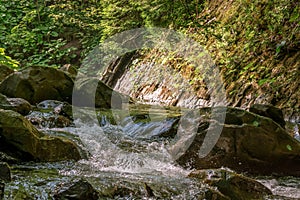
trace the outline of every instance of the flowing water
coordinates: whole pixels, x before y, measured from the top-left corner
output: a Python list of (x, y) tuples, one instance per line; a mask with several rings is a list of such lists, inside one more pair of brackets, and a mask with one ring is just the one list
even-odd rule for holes
[[(84, 159), (77, 162), (37, 163), (25, 163), (12, 166), (13, 181), (5, 185), (5, 199), (30, 199), (26, 196), (34, 197), (32, 199), (50, 200), (60, 186), (81, 178), (88, 180), (104, 199), (203, 199), (204, 194), (209, 189), (207, 185), (196, 180), (187, 177), (191, 170), (184, 169), (176, 164), (169, 153), (168, 148), (169, 142), (167, 139), (157, 137), (173, 126), (177, 119), (177, 115), (175, 111), (170, 118), (166, 117), (158, 120), (157, 116), (166, 115), (165, 111), (157, 115), (153, 114), (150, 121), (144, 124), (145, 116), (141, 114), (138, 120), (136, 116), (131, 116), (125, 117), (116, 125), (111, 124), (104, 114), (101, 118), (101, 127), (97, 124), (89, 123), (76, 122), (77, 127), (55, 128), (49, 128), (45, 127), (42, 129), (58, 134), (62, 134), (66, 132), (72, 133), (82, 141), (79, 145), (90, 153), (89, 159)], [(257, 177), (256, 179), (271, 189), (274, 195), (265, 199), (300, 199), (300, 178), (292, 177), (275, 178), (273, 177)], [(78, 141), (73, 136), (73, 140)], [(282, 197), (275, 197), (279, 195)]]

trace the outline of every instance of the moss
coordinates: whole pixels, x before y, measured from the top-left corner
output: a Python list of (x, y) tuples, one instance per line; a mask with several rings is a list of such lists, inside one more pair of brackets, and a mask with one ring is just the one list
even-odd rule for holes
[[(299, 58), (300, 60), (299, 45), (300, 38), (299, 29), (299, 2), (295, 0), (291, 1), (283, 1), (279, 0), (271, 1), (250, 1), (246, 0), (234, 1), (218, 1), (207, 1), (203, 10), (188, 29), (182, 29), (183, 32), (197, 41), (207, 49), (222, 73), (225, 87), (227, 91), (228, 99), (231, 104), (237, 106), (246, 105), (258, 97), (266, 94), (265, 100), (274, 105), (287, 110), (295, 110), (299, 105), (299, 89), (295, 86), (300, 84), (299, 75)], [(147, 62), (163, 63), (172, 66), (180, 72), (182, 76), (188, 80), (195, 89), (196, 92), (202, 89), (204, 84), (201, 72), (191, 70), (190, 64), (182, 59), (177, 55), (163, 53), (153, 50), (145, 56), (144, 63)]]

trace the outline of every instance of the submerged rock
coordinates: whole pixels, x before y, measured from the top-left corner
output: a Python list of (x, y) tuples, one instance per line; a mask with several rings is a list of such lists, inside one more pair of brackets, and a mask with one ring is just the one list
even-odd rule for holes
[(62, 71), (54, 68), (46, 67), (30, 67), (20, 71), (16, 72), (10, 75), (4, 80), (0, 83), (0, 92), (4, 94), (9, 97), (15, 97), (22, 98), (28, 101), (32, 104), (38, 103), (44, 100), (52, 99), (57, 100), (71, 102), (71, 98), (74, 84), (72, 78)]
[(4, 95), (0, 93), (0, 108), (3, 109), (8, 110), (12, 110), (17, 112), (23, 115), (27, 115), (31, 110), (31, 106), (29, 102), (21, 98), (8, 98)]
[(275, 107), (275, 106), (263, 104), (254, 104), (250, 106), (249, 111), (257, 114), (263, 116), (270, 118), (280, 125), (281, 127), (285, 128), (285, 123), (286, 125), (284, 118), (282, 110), (279, 110), (281, 109)]
[(11, 173), (10, 168), (8, 164), (4, 162), (0, 162), (0, 182), (1, 180), (7, 182), (11, 181)]
[(228, 170), (222, 169), (214, 169), (212, 170), (197, 170), (191, 173), (190, 173), (189, 177), (200, 179), (202, 181), (213, 187), (215, 187), (225, 196), (232, 200), (247, 200), (262, 199), (268, 195), (272, 195), (272, 192), (266, 187), (262, 184), (258, 182), (253, 179), (240, 175)]
[(7, 146), (6, 151), (11, 152), (17, 151), (22, 154), (19, 155), (20, 159), (25, 160), (52, 161), (71, 160), (69, 159), (80, 160), (80, 153), (76, 144), (68, 139), (61, 137), (50, 136), (40, 132), (32, 125), (29, 121), (19, 114), (13, 111), (8, 111), (0, 109), (0, 134), (2, 145)]
[[(272, 120), (240, 109), (231, 108), (227, 108), (225, 122), (222, 124), (212, 119), (199, 118), (199, 122), (198, 131), (192, 136), (188, 146), (180, 142), (175, 143), (170, 151), (172, 155), (176, 157), (177, 152), (173, 149), (184, 149), (183, 153), (176, 160), (179, 164), (185, 167), (192, 167), (196, 169), (219, 168), (223, 166), (232, 168), (237, 171), (249, 172), (256, 174), (267, 174), (291, 175), (300, 176), (300, 143), (289, 135), (284, 129)], [(203, 144), (204, 140), (208, 133), (213, 134), (219, 130), (222, 130), (221, 135), (217, 137), (217, 142), (209, 153), (204, 157), (200, 156), (199, 152), (202, 145), (210, 145), (208, 144)], [(186, 137), (184, 135), (180, 137)]]
[(97, 200), (99, 199), (99, 195), (98, 193), (93, 187), (90, 183), (84, 180), (78, 180), (75, 182), (73, 182), (66, 185), (62, 185), (54, 195), (54, 199), (59, 200), (64, 199), (83, 200), (83, 199), (88, 200)]

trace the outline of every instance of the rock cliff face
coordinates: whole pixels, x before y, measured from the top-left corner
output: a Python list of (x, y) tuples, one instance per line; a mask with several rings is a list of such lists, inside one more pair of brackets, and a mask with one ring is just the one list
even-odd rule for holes
[[(187, 31), (187, 35), (194, 39), (207, 49), (221, 73), (226, 91), (226, 99), (229, 106), (248, 108), (253, 104), (270, 104), (283, 110), (285, 117), (299, 122), (300, 105), (299, 98), (300, 92), (299, 88), (300, 82), (299, 78), (300, 74), (299, 65), (300, 54), (299, 49), (299, 26), (296, 22), (299, 11), (299, 2), (294, 0), (287, 2), (276, 0), (272, 2), (262, 1), (255, 1), (250, 4), (246, 1), (225, 1), (218, 0), (206, 2), (202, 11), (199, 15), (199, 25), (195, 26)], [(147, 53), (139, 61), (132, 57), (133, 65), (127, 55), (112, 64), (109, 77), (114, 77), (113, 82), (104, 77), (103, 81), (115, 89), (143, 101), (159, 104), (191, 107), (196, 106), (210, 105), (211, 92), (200, 78), (202, 74), (181, 59), (154, 50)]]
[[(123, 68), (122, 70), (123, 74), (117, 78), (118, 79), (113, 82), (108, 79), (103, 78), (102, 80), (111, 87), (115, 90), (128, 95), (142, 102), (146, 103), (162, 105), (169, 106), (178, 106), (190, 108), (194, 108), (203, 106), (207, 106), (211, 105), (207, 88), (203, 88), (203, 90), (196, 92), (181, 75), (169, 66), (163, 66), (149, 63), (147, 64), (143, 64), (136, 66), (134, 66), (130, 69), (125, 66), (111, 66), (116, 72), (116, 68)], [(110, 74), (104, 74), (104, 77), (108, 76)]]
[(299, 2), (294, 0), (288, 2), (277, 0), (272, 2), (266, 1), (252, 1), (250, 5), (248, 1), (225, 1), (218, 0), (207, 2), (204, 9), (201, 14), (200, 18), (204, 18), (209, 15), (207, 29), (211, 28), (210, 33), (200, 28), (190, 31), (196, 35), (200, 43), (205, 46), (222, 72), (227, 93), (228, 102), (233, 106), (240, 107), (247, 107), (254, 103), (271, 104), (283, 110), (287, 118), (299, 118), (300, 109), (299, 91), (299, 61), (300, 57), (299, 46), (300, 37), (299, 32), (299, 14)]

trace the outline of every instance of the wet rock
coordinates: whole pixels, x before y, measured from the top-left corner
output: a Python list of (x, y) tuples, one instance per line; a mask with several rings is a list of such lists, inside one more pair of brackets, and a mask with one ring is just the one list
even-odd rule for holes
[(13, 97), (22, 98), (28, 101), (32, 104), (38, 103), (44, 100), (52, 99), (55, 100), (71, 102), (72, 93), (73, 89), (73, 79), (63, 72), (63, 71), (48, 67), (30, 67), (20, 71), (16, 72), (12, 74), (2, 81), (0, 85), (0, 92), (9, 97)]
[(70, 119), (72, 119), (73, 116), (72, 111), (72, 107), (69, 103), (65, 102), (62, 102), (54, 100), (47, 100), (43, 101), (36, 105), (39, 110), (47, 110), (48, 112), (50, 111), (58, 115), (61, 115), (66, 117)]
[(282, 110), (279, 110), (281, 109), (275, 107), (275, 106), (263, 104), (254, 104), (250, 106), (249, 111), (257, 114), (263, 116), (270, 118), (280, 125), (281, 127), (285, 128), (285, 122)]
[(268, 195), (272, 195), (272, 192), (266, 187), (262, 184), (258, 182), (253, 179), (249, 178), (225, 169), (215, 169), (211, 170), (198, 170), (193, 172), (188, 176), (191, 177), (196, 178), (204, 182), (213, 187), (215, 187), (225, 196), (230, 198), (227, 199), (238, 200), (247, 200), (262, 199)]
[(67, 118), (63, 116), (59, 115), (55, 116), (49, 118), (49, 123), (48, 123), (50, 128), (56, 127), (61, 128), (70, 126), (72, 124), (70, 120)]
[(57, 129), (42, 129), (44, 130), (40, 130), (47, 135), (55, 136), (59, 137), (66, 138), (76, 143), (80, 148), (78, 149), (80, 154), (80, 157), (83, 159), (87, 159), (91, 157), (91, 155), (86, 146), (81, 140), (79, 136), (66, 131), (64, 131)]
[(11, 106), (12, 106), (12, 110), (13, 110), (23, 115), (27, 115), (31, 110), (32, 107), (31, 106), (29, 102), (21, 98), (8, 98), (8, 100)]
[(58, 200), (65, 199), (80, 200), (84, 199), (89, 200), (97, 200), (99, 199), (99, 195), (98, 193), (93, 187), (90, 183), (84, 180), (78, 180), (76, 181), (66, 185), (62, 185), (54, 195), (54, 199)]
[(62, 102), (54, 100), (47, 100), (40, 102), (34, 110), (28, 115), (26, 117), (29, 121), (37, 127), (40, 128), (61, 128), (70, 126), (73, 124), (72, 121), (73, 118), (72, 113), (72, 106), (66, 102)]
[[(139, 190), (135, 191), (123, 185), (115, 185), (104, 189), (100, 191), (100, 197), (103, 198), (108, 199), (106, 198), (116, 199), (124, 197), (129, 197), (129, 198), (133, 195), (141, 195)], [(146, 188), (145, 187), (146, 194), (145, 194), (148, 198), (149, 196), (149, 194)]]
[(21, 98), (8, 98), (0, 93), (0, 108), (7, 110), (13, 110), (23, 115), (27, 115), (31, 110), (31, 106), (29, 102)]
[(214, 186), (218, 188), (220, 192), (224, 194), (229, 197), (233, 200), (244, 200), (257, 199), (261, 199), (265, 196), (270, 195), (273, 193), (271, 191), (260, 183), (252, 179), (245, 177), (236, 175), (227, 179), (223, 179), (219, 180), (214, 183), (212, 183), (212, 186)]
[(8, 164), (4, 162), (0, 162), (0, 182), (1, 180), (7, 182), (11, 181), (11, 173), (10, 168)]
[(3, 144), (8, 146), (6, 151), (19, 151), (22, 153), (20, 159), (25, 160), (52, 161), (71, 160), (69, 159), (79, 160), (81, 157), (77, 145), (73, 142), (65, 138), (61, 137), (57, 137), (44, 134), (39, 131), (25, 118), (21, 115), (13, 111), (5, 110), (0, 109), (0, 135), (1, 141), (5, 143)]
[(115, 91), (97, 79), (93, 78), (81, 78), (76, 81), (75, 87), (73, 95), (73, 105), (76, 106), (87, 107), (108, 108), (122, 108), (122, 103), (125, 102), (131, 102), (132, 100), (127, 96)]
[(116, 118), (113, 114), (112, 110), (104, 109), (106, 110), (102, 110), (97, 113), (97, 118), (100, 126), (105, 126), (109, 124), (111, 124), (116, 125), (117, 123), (116, 122)]
[(199, 200), (201, 199), (214, 200), (231, 200), (231, 199), (220, 192), (216, 190), (211, 188), (207, 188), (207, 190), (205, 192), (203, 197), (199, 198)]
[(68, 118), (64, 116), (55, 114), (51, 112), (50, 113), (46, 112), (33, 111), (28, 115), (26, 117), (30, 122), (38, 128), (60, 128), (67, 127), (71, 125), (72, 125), (72, 121)]
[[(237, 120), (229, 120), (225, 119), (225, 124), (222, 124), (215, 120), (202, 118), (198, 119), (199, 125), (198, 131), (188, 141), (190, 145), (186, 146), (187, 143), (182, 143), (180, 140), (170, 148), (170, 152), (174, 157), (178, 156), (176, 161), (181, 165), (187, 167), (192, 167), (196, 169), (219, 168), (223, 166), (231, 168), (239, 172), (241, 171), (256, 174), (263, 174), (268, 175), (272, 174), (283, 175), (291, 175), (300, 176), (300, 143), (289, 135), (284, 129), (272, 120), (243, 110), (232, 108), (227, 108), (226, 117), (231, 116), (235, 116)], [(204, 157), (198, 154), (203, 144), (208, 147), (209, 143), (202, 144), (208, 133), (213, 134), (219, 130), (221, 130), (221, 134), (212, 137), (216, 137), (217, 141), (210, 152)], [(180, 155), (176, 149), (181, 149)], [(180, 137), (187, 137), (185, 134)]]
[(0, 65), (0, 82), (3, 80), (9, 75), (15, 71), (5, 65), (1, 64)]

